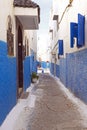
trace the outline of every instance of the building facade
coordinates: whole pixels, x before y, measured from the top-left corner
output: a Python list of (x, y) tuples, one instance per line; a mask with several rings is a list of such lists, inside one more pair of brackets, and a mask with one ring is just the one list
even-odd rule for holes
[(0, 50), (0, 124), (2, 124), (7, 115), (13, 107), (17, 102), (17, 100), (21, 95), (29, 86), (31, 82), (31, 75), (33, 71), (37, 72), (37, 31), (35, 31), (39, 28), (40, 18), (40, 9), (39, 5), (35, 3), (30, 0), (7, 0), (9, 1), (2, 0), (0, 4)]
[(51, 11), (49, 26), (50, 43), (51, 47), (51, 59), (50, 57), (51, 66), (50, 70), (52, 74), (58, 77), (64, 85), (78, 97), (86, 103), (87, 103), (87, 61), (87, 40), (86, 36), (87, 28), (87, 6), (86, 8), (87, 1), (85, 0), (82, 3), (82, 0), (77, 1), (75, 0), (53, 0), (53, 7)]

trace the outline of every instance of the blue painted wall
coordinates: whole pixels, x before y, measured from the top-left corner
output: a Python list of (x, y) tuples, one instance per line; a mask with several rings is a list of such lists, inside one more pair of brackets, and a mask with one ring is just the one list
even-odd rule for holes
[(50, 66), (50, 71), (53, 76), (54, 74), (54, 63), (51, 63)]
[(32, 54), (30, 57), (30, 74), (32, 74), (32, 72), (36, 72), (37, 74), (37, 61), (34, 60), (34, 56)]
[(41, 67), (41, 62), (37, 61), (37, 67)]
[(31, 54), (30, 59), (30, 74), (32, 74), (33, 68), (33, 56)]
[(60, 60), (60, 79), (62, 83), (66, 86), (67, 82), (67, 74), (66, 76), (67, 70), (66, 59), (62, 58)]
[(33, 64), (33, 70), (32, 71), (37, 73), (37, 61), (34, 61)]
[(42, 69), (43, 68), (47, 68), (47, 62), (42, 61), (41, 64)]
[[(58, 77), (59, 79), (60, 75), (60, 66), (56, 64), (52, 63), (49, 64), (50, 68), (50, 73), (53, 75)], [(56, 67), (56, 68), (55, 69), (55, 67)], [(55, 72), (54, 73), (54, 71), (55, 71)]]
[[(16, 57), (9, 57), (7, 54), (7, 43), (6, 43), (2, 41), (0, 41), (0, 125), (2, 124), (7, 115), (10, 111), (16, 104), (17, 98), (16, 100), (17, 94), (17, 74), (16, 61)], [(33, 55), (29, 57), (25, 57), (23, 69), (24, 75), (24, 91), (30, 86), (31, 80), (31, 73), (34, 72), (32, 71), (37, 72), (37, 61), (34, 61)]]
[(60, 65), (59, 69), (60, 73), (59, 77), (62, 83), (69, 89), (78, 97), (83, 101), (86, 103), (87, 103), (87, 49), (85, 49), (74, 53), (66, 54), (66, 59), (60, 59)]
[(37, 66), (39, 67), (43, 67), (41, 68), (45, 69), (49, 68), (50, 70), (50, 63), (45, 61), (38, 62), (37, 60)]
[(7, 56), (7, 43), (6, 43), (2, 41), (0, 41), (0, 126), (4, 120), (6, 116), (10, 111), (16, 103), (16, 89), (17, 84), (16, 82), (17, 80), (16, 77), (17, 79), (16, 74), (16, 59), (15, 57), (11, 57)]
[(25, 57), (24, 64), (24, 91), (30, 86), (31, 80), (30, 65), (30, 57)]
[[(77, 73), (76, 66), (77, 66), (75, 62), (76, 58), (75, 59), (74, 53), (70, 53), (72, 54), (67, 54), (66, 58), (67, 56), (67, 67), (68, 65), (67, 70), (67, 75), (66, 73), (67, 77), (67, 87), (70, 89), (74, 92), (74, 84), (76, 84), (77, 80), (76, 82)], [(80, 76), (79, 77), (80, 79)]]
[(67, 87), (71, 89), (75, 95), (85, 102), (86, 104), (87, 102), (87, 49), (81, 51), (79, 51), (75, 53), (67, 54), (67, 67), (68, 65), (67, 70)]
[[(60, 59), (60, 63), (59, 67), (57, 64), (56, 67), (56, 75), (59, 79), (60, 77), (61, 82), (70, 90), (78, 97), (87, 104), (87, 49), (86, 49), (73, 53), (66, 54), (66, 58), (65, 59), (63, 58)], [(52, 75), (54, 75), (54, 63), (51, 63), (51, 65), (50, 70)]]
[(59, 65), (56, 64), (56, 75), (59, 79), (60, 75), (60, 70)]

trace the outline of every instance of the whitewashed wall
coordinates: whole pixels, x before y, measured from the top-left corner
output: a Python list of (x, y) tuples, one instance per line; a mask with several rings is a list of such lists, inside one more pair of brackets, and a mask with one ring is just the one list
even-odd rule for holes
[[(2, 0), (4, 1), (0, 1), (0, 40), (2, 40), (6, 42), (7, 42), (7, 35), (8, 21), (8, 16), (10, 15), (11, 16), (12, 24), (12, 33), (15, 34), (15, 23), (15, 18), (13, 14), (13, 0)], [(14, 52), (16, 50), (15, 47), (15, 35), (14, 36)]]
[(29, 46), (29, 55), (31, 55), (31, 48), (36, 54), (37, 52), (37, 31), (35, 30), (25, 30), (24, 33), (24, 38), (23, 43), (25, 46), (25, 38), (27, 38)]
[[(13, 0), (2, 0), (4, 1), (0, 1), (0, 39), (6, 41), (6, 37), (7, 23), (7, 19), (8, 15), (9, 15), (13, 18)], [(12, 19), (12, 23), (13, 22), (15, 21)], [(13, 29), (14, 31), (14, 27), (13, 25)], [(13, 24), (14, 26), (14, 23)]]
[[(81, 15), (86, 16), (87, 13), (87, 9), (86, 4), (87, 6), (87, 1), (85, 0), (84, 1), (80, 0), (76, 1), (77, 0), (73, 0), (72, 6), (70, 8), (67, 13), (68, 19), (68, 24), (69, 26), (70, 24), (70, 22), (78, 22), (78, 13), (83, 14)], [(74, 48), (70, 48), (70, 27), (68, 26), (68, 34), (69, 39), (67, 41), (66, 51), (64, 52), (74, 52), (80, 50), (81, 50), (87, 47), (87, 39), (85, 42), (85, 46), (81, 48), (78, 49), (75, 45)], [(86, 25), (87, 21), (85, 24), (85, 28), (86, 30)], [(86, 17), (85, 18), (87, 19)]]
[[(52, 12), (57, 12), (55, 13), (59, 15), (59, 22), (60, 22), (62, 14), (63, 14), (64, 13), (64, 15), (62, 20), (60, 24), (59, 25), (59, 29), (56, 33), (56, 37), (54, 37), (54, 39), (52, 40), (54, 40), (53, 44), (55, 45), (57, 43), (58, 39), (60, 39), (64, 40), (64, 56), (66, 56), (66, 53), (69, 53), (77, 51), (83, 49), (87, 47), (87, 39), (85, 35), (85, 45), (85, 46), (81, 48), (78, 49), (75, 45), (74, 48), (70, 48), (70, 22), (78, 22), (78, 13), (79, 13), (85, 16), (85, 33), (86, 35), (87, 29), (87, 0), (81, 1), (83, 0), (73, 0), (72, 5), (72, 6), (68, 8), (65, 12), (65, 13), (64, 12), (65, 8), (66, 8), (69, 3), (69, 0), (53, 0), (53, 9), (54, 11)], [(56, 26), (54, 23), (54, 31), (56, 30), (55, 27)], [(51, 18), (50, 20), (52, 20)]]
[[(14, 35), (14, 51), (16, 56), (16, 27), (14, 26), (16, 26), (15, 22), (14, 9), (13, 4), (13, 0), (3, 0), (1, 1), (0, 2), (0, 40), (2, 40), (6, 42), (7, 42), (7, 35), (8, 21), (8, 16), (10, 15), (11, 16), (12, 24), (12, 32)], [(37, 31), (35, 30), (31, 30), (29, 31), (25, 31), (24, 33), (23, 40), (23, 44), (25, 44), (25, 38), (26, 36), (28, 40), (29, 38), (29, 48), (33, 49), (36, 53), (37, 51)], [(32, 15), (32, 12), (31, 13)]]
[(37, 52), (37, 31), (33, 30), (29, 30), (29, 35), (28, 33), (29, 37), (29, 45), (30, 47), (29, 48), (33, 50), (35, 52)]

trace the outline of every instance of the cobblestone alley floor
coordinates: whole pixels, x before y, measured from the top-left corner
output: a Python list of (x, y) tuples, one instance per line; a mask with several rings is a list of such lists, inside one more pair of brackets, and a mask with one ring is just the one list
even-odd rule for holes
[(33, 97), (36, 97), (35, 101), (35, 105), (33, 104), (34, 107), (28, 107), (28, 106), (24, 108), (24, 109), (21, 113), (15, 124), (14, 130), (87, 130), (87, 127), (85, 126), (84, 125), (82, 117), (79, 111), (78, 112), (78, 107), (72, 102), (70, 100), (67, 96), (60, 88), (60, 87), (54, 78), (48, 74), (40, 74), (39, 83), (34, 86), (31, 92)]

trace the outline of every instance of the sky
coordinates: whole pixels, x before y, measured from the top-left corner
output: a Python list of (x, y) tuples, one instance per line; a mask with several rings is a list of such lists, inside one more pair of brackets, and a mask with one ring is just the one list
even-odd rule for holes
[[(32, 0), (40, 6), (40, 20), (39, 29), (37, 35), (38, 33), (38, 54), (41, 55), (43, 56), (41, 57), (47, 57), (46, 54), (46, 53), (48, 46), (48, 37), (49, 27), (49, 23), (50, 11), (52, 7), (52, 0)], [(42, 60), (44, 60), (43, 58)]]
[(40, 21), (39, 30), (40, 34), (42, 34), (45, 33), (43, 34), (47, 33), (49, 24), (49, 16), (50, 10), (52, 6), (52, 0), (32, 0), (35, 2), (40, 6)]

